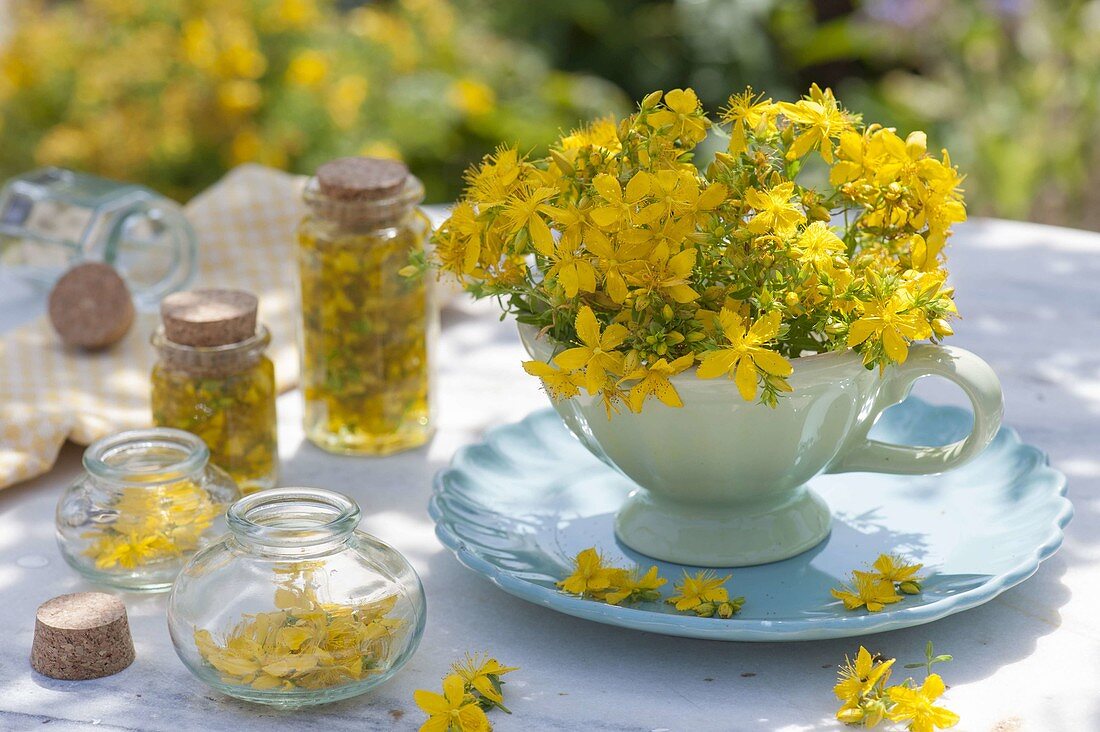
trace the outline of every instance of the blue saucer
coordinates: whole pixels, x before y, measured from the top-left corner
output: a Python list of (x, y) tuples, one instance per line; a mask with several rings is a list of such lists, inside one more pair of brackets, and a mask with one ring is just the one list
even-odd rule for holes
[[(665, 594), (689, 567), (651, 560), (618, 543), (613, 533), (613, 515), (634, 483), (592, 456), (567, 430), (555, 412), (548, 409), (490, 432), (483, 442), (463, 448), (437, 477), (429, 508), (439, 539), (467, 566), (511, 594), (564, 613), (604, 623), (669, 635), (733, 641), (780, 641), (837, 638), (881, 632), (927, 623), (982, 604), (1032, 575), (1061, 546), (1063, 529), (1072, 516), (1064, 475), (1048, 466), (1044, 452), (1021, 442), (1013, 430), (1003, 427), (987, 450), (965, 467), (937, 476), (898, 476), (856, 473), (818, 477), (811, 483), (832, 508), (835, 520), (829, 539), (807, 552), (782, 562), (719, 572), (733, 575), (727, 586), (732, 594), (747, 598), (743, 610), (730, 620), (679, 614), (663, 602), (619, 608), (562, 594), (553, 583), (569, 574), (572, 556), (593, 545), (613, 563), (655, 565), (669, 581)], [(828, 591), (845, 580), (851, 569), (864, 568), (881, 553), (898, 553), (925, 565), (923, 591), (877, 613), (846, 610)], [(872, 432), (873, 438), (904, 444), (943, 444), (967, 433), (972, 416), (961, 408), (933, 406), (912, 397), (884, 413)]]

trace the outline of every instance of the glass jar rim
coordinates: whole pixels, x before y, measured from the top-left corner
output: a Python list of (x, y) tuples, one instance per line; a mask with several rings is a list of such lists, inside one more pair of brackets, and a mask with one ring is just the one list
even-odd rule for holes
[[(209, 460), (209, 449), (203, 440), (190, 432), (172, 428), (157, 427), (153, 428), (128, 430), (102, 438), (91, 444), (84, 452), (82, 462), (86, 471), (95, 477), (114, 482), (157, 486), (183, 479), (204, 468)], [(176, 451), (181, 455), (178, 460), (166, 460), (163, 464), (133, 465), (117, 465), (112, 460), (125, 454), (148, 452), (158, 448)]]
[(264, 349), (270, 344), (271, 338), (269, 330), (262, 324), (257, 324), (255, 333), (245, 340), (217, 346), (193, 346), (177, 343), (167, 338), (163, 325), (159, 325), (150, 338), (151, 345), (159, 349), (169, 349), (187, 354), (216, 356), (223, 355), (229, 355), (253, 349)]
[(303, 487), (285, 487), (262, 490), (239, 499), (227, 510), (227, 522), (231, 530), (238, 536), (260, 545), (283, 548), (307, 547), (332, 542), (350, 535), (359, 524), (361, 513), (358, 503), (344, 494), (323, 489)]

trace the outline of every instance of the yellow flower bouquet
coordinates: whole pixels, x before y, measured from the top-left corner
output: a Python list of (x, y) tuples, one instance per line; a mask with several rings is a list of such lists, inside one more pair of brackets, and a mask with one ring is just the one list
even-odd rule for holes
[[(717, 121), (708, 117), (692, 89), (650, 93), (629, 118), (598, 120), (555, 141), (546, 157), (533, 159), (503, 147), (468, 171), (466, 192), (435, 236), (434, 265), (457, 278), (476, 297), (496, 297), (504, 308), (563, 347), (550, 361), (527, 361), (524, 369), (541, 379), (553, 399), (566, 399), (583, 391), (602, 400), (609, 416), (623, 405), (638, 413), (650, 396), (674, 408), (682, 403), (670, 377), (694, 367), (698, 379), (731, 378), (743, 398), (775, 405), (780, 394), (790, 390), (791, 358), (855, 348), (868, 368), (906, 361), (910, 342), (950, 336), (955, 307), (944, 264), (944, 248), (953, 224), (966, 218), (959, 175), (947, 154), (929, 154), (924, 132), (905, 137), (843, 109), (830, 90), (813, 86), (806, 97), (794, 102), (777, 102), (748, 90), (733, 96)], [(696, 165), (695, 148), (711, 133), (729, 138), (703, 172)]]

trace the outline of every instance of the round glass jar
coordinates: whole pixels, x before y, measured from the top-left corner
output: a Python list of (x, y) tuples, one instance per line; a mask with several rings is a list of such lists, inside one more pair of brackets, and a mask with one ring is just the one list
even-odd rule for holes
[(228, 535), (193, 557), (177, 578), (168, 602), (168, 624), (175, 648), (182, 661), (198, 678), (223, 693), (249, 701), (283, 707), (320, 704), (361, 694), (389, 679), (409, 660), (419, 643), (424, 628), (426, 608), (421, 580), (406, 559), (392, 547), (357, 529), (361, 513), (355, 502), (340, 493), (308, 488), (278, 488), (243, 497), (227, 511)]
[(343, 158), (321, 166), (305, 187), (304, 198), (308, 210), (298, 229), (298, 254), (301, 295), (301, 384), (304, 397), (304, 428), (307, 438), (324, 449), (337, 453), (383, 455), (423, 445), (432, 435), (430, 352), (437, 326), (427, 277), (402, 274), (413, 256), (422, 254), (432, 227), (419, 207), (425, 188), (400, 162), (365, 158)]
[(234, 482), (224, 471), (210, 464), (208, 447), (195, 435), (176, 429), (158, 428), (126, 431), (101, 439), (89, 446), (82, 457), (86, 474), (63, 492), (56, 509), (56, 536), (62, 554), (69, 564), (90, 580), (129, 590), (167, 591), (189, 556), (225, 532), (224, 511), (240, 494)]

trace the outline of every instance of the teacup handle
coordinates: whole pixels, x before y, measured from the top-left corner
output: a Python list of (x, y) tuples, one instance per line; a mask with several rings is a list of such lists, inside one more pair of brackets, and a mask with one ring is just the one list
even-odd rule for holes
[[(961, 348), (924, 343), (911, 346), (906, 363), (888, 367), (868, 414), (857, 427), (826, 472), (833, 473), (860, 471), (899, 474), (929, 474), (942, 472), (962, 465), (985, 449), (999, 429), (1003, 412), (1003, 397), (999, 380), (990, 366), (978, 356)], [(949, 445), (937, 447), (900, 445), (869, 439), (867, 435), (879, 415), (890, 406), (900, 403), (909, 393), (915, 381), (926, 376), (940, 376), (957, 384), (969, 398), (973, 409), (974, 421), (971, 433), (965, 438)]]

